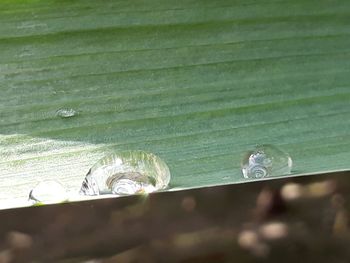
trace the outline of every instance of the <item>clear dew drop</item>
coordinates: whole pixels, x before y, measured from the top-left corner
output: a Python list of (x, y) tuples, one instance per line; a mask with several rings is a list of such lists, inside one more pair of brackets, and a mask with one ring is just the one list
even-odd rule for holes
[(168, 186), (170, 179), (170, 172), (168, 167), (165, 162), (155, 155), (141, 151), (125, 151), (119, 153), (113, 154), (105, 157), (98, 161), (90, 170), (83, 181), (80, 193), (84, 195), (91, 195), (114, 194), (120, 196), (141, 193), (148, 193), (163, 189)]
[(56, 111), (56, 116), (63, 118), (68, 118), (73, 117), (77, 115), (77, 111), (73, 109), (69, 108), (71, 109), (65, 108), (63, 108)]
[(33, 202), (33, 204), (39, 203), (44, 204), (56, 203), (66, 201), (68, 197), (67, 194), (66, 190), (61, 184), (56, 181), (52, 180), (46, 180), (48, 181), (43, 181), (39, 183), (30, 191), (29, 196), (29, 200)]
[(290, 156), (286, 153), (278, 148), (272, 145), (259, 145), (261, 146), (256, 146), (254, 150), (248, 152), (244, 157), (241, 164), (243, 176), (247, 178), (257, 179), (272, 176), (277, 176), (286, 175), (291, 173), (292, 165), (292, 160)]
[(18, 56), (19, 58), (28, 57), (32, 56), (33, 54), (30, 49), (25, 49), (27, 48), (23, 49), (18, 54)]

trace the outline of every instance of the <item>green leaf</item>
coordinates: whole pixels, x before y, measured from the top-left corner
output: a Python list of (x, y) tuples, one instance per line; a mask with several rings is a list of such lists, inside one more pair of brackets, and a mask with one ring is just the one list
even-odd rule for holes
[[(274, 144), (289, 152), (294, 161), (294, 174), (350, 169), (350, 0), (290, 0), (278, 1), (238, 0), (200, 1), (194, 0), (164, 1), (159, 0), (111, 1), (0, 0), (0, 206), (10, 206), (22, 201), (39, 180), (56, 179), (72, 191), (76, 192), (89, 168), (106, 153), (126, 149), (140, 149), (155, 153), (167, 162), (172, 172), (171, 188), (185, 188), (239, 182), (243, 180), (240, 170), (240, 157), (256, 144)], [(55, 113), (62, 108), (78, 112), (74, 117), (62, 118)]]

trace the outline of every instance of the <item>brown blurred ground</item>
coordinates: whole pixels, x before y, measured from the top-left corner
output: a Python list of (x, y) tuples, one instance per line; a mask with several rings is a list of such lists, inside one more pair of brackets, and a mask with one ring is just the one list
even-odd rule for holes
[(0, 211), (0, 262), (151, 262), (350, 262), (350, 237), (348, 216), (350, 195), (350, 171), (337, 173), (263, 181), (245, 184), (221, 186), (175, 192), (158, 193), (147, 196), (136, 196), (36, 207), (7, 210)]

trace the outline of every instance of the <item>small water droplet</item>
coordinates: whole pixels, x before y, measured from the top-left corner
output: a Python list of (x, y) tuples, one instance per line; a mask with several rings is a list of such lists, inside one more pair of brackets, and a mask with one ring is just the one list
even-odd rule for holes
[(48, 181), (43, 181), (38, 184), (30, 191), (29, 196), (29, 200), (31, 200), (34, 204), (39, 203), (47, 204), (54, 203), (62, 202), (67, 200), (67, 193), (65, 189), (61, 184), (56, 181), (52, 180), (46, 180)]
[(77, 115), (77, 111), (73, 110), (75, 109), (62, 108), (64, 109), (60, 109), (56, 111), (56, 115), (62, 118), (68, 118), (73, 117)]
[(168, 166), (160, 158), (153, 154), (140, 151), (126, 151), (107, 156), (98, 161), (90, 170), (86, 176), (81, 188), (80, 193), (84, 195), (99, 195), (104, 194), (127, 195), (139, 193), (150, 193), (167, 187), (170, 180), (170, 172)]
[(29, 49), (22, 49), (18, 54), (18, 56), (19, 58), (28, 57), (33, 55), (32, 51)]
[(37, 23), (29, 21), (30, 22), (23, 22), (17, 26), (17, 29), (30, 29), (43, 28), (47, 28), (47, 24), (43, 23)]
[(286, 175), (291, 173), (292, 165), (292, 159), (288, 154), (274, 146), (270, 145), (261, 145), (256, 147), (253, 151), (249, 151), (244, 157), (241, 164), (243, 176), (246, 178), (262, 178), (270, 176), (275, 176)]

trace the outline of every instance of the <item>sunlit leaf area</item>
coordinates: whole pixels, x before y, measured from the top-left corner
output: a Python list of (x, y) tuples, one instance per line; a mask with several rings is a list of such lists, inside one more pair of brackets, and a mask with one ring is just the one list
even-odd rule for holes
[(71, 192), (78, 192), (84, 178), (90, 167), (106, 154), (122, 150), (142, 150), (156, 154), (168, 164), (171, 172), (170, 190), (242, 182), (246, 182), (241, 171), (241, 160), (244, 153), (258, 144), (272, 144), (289, 153), (293, 160), (293, 175), (350, 169), (350, 0), (285, 0), (277, 1), (239, 0), (177, 0), (114, 0), (99, 1), (87, 0), (74, 1), (38, 0), (0, 0), (0, 208), (18, 206), (26, 200), (31, 189), (42, 180), (57, 180)]

